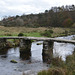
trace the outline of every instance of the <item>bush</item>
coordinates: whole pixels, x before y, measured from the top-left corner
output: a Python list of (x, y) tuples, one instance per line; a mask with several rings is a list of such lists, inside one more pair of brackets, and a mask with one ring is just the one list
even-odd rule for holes
[(75, 75), (75, 52), (74, 50), (73, 54), (66, 57), (66, 64), (68, 71), (72, 72), (72, 75)]
[(47, 71), (45, 70), (44, 70), (40, 72), (39, 71), (38, 75), (47, 75)]
[(45, 32), (41, 34), (41, 35), (49, 37), (51, 37), (51, 35), (53, 32), (53, 30), (45, 30)]
[(51, 33), (53, 33), (53, 30), (47, 30)]
[(58, 57), (56, 57), (52, 59), (52, 64), (53, 66), (64, 67), (64, 61), (62, 61), (62, 59)]
[(66, 75), (66, 73), (64, 69), (56, 67), (57, 68), (51, 68), (47, 71), (45, 70), (38, 73), (38, 75)]
[(18, 36), (24, 36), (24, 34), (23, 33), (19, 33)]

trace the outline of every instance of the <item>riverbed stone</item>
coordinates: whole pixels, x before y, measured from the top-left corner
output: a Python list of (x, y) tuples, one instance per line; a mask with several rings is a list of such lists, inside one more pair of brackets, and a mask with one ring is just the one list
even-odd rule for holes
[(19, 63), (17, 61), (12, 59), (10, 62), (13, 63)]
[(41, 45), (43, 43), (37, 43), (37, 45)]

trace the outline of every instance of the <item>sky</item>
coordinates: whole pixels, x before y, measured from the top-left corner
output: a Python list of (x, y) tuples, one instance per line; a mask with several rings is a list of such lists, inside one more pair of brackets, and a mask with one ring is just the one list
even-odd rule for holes
[(29, 14), (34, 13), (32, 14), (44, 12), (46, 10), (48, 10), (52, 7), (56, 6), (60, 6), (65, 5), (63, 6), (68, 5), (73, 5), (71, 4), (75, 5), (75, 0), (0, 0), (0, 19), (1, 19), (6, 16), (12, 16), (25, 14)]

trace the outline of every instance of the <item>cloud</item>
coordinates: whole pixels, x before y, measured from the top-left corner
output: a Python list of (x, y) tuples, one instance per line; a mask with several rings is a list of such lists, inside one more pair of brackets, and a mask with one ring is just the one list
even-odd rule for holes
[(32, 13), (36, 13), (43, 12), (47, 9), (49, 9), (54, 6), (59, 6), (66, 5), (70, 5), (75, 3), (75, 0), (67, 0), (69, 1), (65, 0), (0, 0), (0, 17), (2, 17), (6, 15), (6, 16), (10, 16), (13, 15), (11, 16), (16, 15), (20, 15), (24, 13), (27, 14)]

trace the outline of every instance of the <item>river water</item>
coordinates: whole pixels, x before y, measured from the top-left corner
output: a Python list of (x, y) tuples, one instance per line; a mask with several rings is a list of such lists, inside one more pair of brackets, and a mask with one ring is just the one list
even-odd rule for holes
[[(63, 60), (65, 61), (66, 59), (65, 60), (66, 56), (71, 55), (72, 55), (73, 52), (75, 48), (75, 45), (70, 43), (60, 43), (54, 42), (54, 46), (53, 51), (54, 57), (56, 57), (60, 56), (62, 59)], [(58, 37), (56, 38), (63, 39), (69, 39), (67, 40), (75, 39), (75, 35), (70, 35), (72, 36), (62, 37)]]
[[(43, 44), (39, 45), (36, 44), (40, 42), (43, 43), (43, 41), (39, 41), (37, 42), (33, 42), (31, 48), (31, 58), (28, 60), (22, 60), (20, 57), (19, 47), (13, 48), (11, 48), (7, 50), (4, 51), (6, 52), (0, 52), (0, 75), (22, 75), (23, 73), (23, 72), (27, 74), (28, 75), (36, 75), (37, 73), (38, 72), (42, 70), (45, 70), (49, 68), (49, 65), (45, 63), (43, 63), (42, 54)], [(75, 45), (67, 43), (60, 43), (54, 42), (53, 51), (53, 53), (54, 57), (58, 56), (62, 57), (62, 58), (65, 62), (65, 59), (67, 55), (71, 55), (74, 50), (75, 46)], [(68, 39), (73, 39), (71, 38), (75, 37), (74, 35), (70, 36), (64, 37), (59, 37), (57, 38)], [(19, 63), (13, 63), (9, 62), (13, 59), (15, 60)]]

